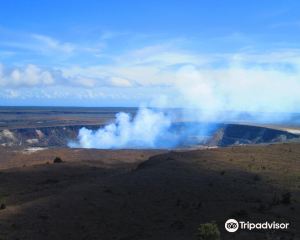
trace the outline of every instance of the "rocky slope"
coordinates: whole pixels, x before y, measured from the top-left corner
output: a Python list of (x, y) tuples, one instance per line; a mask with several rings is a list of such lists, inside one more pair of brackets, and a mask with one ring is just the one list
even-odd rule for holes
[[(75, 140), (77, 136), (79, 129), (84, 125), (77, 125), (75, 126), (59, 126), (53, 127), (31, 128), (7, 129), (0, 130), (0, 144), (3, 146), (14, 146), (35, 147), (44, 147), (63, 146), (67, 146), (67, 143), (71, 140)], [(100, 126), (89, 126), (89, 128), (94, 129), (98, 128)]]
[(225, 146), (243, 144), (255, 144), (266, 143), (285, 142), (290, 140), (299, 138), (300, 136), (296, 134), (291, 133), (287, 131), (264, 127), (256, 126), (245, 125), (233, 124), (227, 124), (218, 130), (214, 135), (211, 140), (212, 141), (214, 140), (215, 144), (219, 146)]

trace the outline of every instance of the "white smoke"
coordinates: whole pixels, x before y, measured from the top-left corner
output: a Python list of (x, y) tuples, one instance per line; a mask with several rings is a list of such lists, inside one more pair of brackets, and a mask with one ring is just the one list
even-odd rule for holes
[[(181, 121), (214, 122), (251, 121), (255, 123), (276, 123), (284, 121), (296, 121), (299, 125), (299, 116), (295, 120), (293, 113), (300, 112), (300, 67), (295, 67), (290, 70), (273, 66), (255, 65), (229, 62), (227, 67), (203, 67), (185, 64), (168, 75), (160, 74), (168, 77), (168, 85), (171, 90), (169, 95), (157, 97), (153, 103), (162, 108), (167, 108), (178, 106), (182, 107)], [(206, 134), (210, 129), (198, 128), (192, 125), (184, 129), (185, 132), (174, 132), (172, 126), (174, 119), (163, 111), (157, 111), (141, 108), (133, 119), (126, 113), (117, 114), (115, 123), (110, 124), (96, 131), (92, 131), (84, 128), (79, 131), (79, 142), (78, 146), (88, 148), (152, 148), (173, 147), (189, 138), (193, 134), (197, 137)]]
[(262, 123), (273, 123), (292, 120), (294, 113), (300, 112), (300, 99), (299, 95), (300, 89), (300, 82), (299, 75), (293, 72), (288, 72), (275, 69), (252, 68), (239, 65), (234, 65), (226, 69), (206, 70), (197, 68), (193, 66), (186, 66), (179, 69), (176, 75), (175, 88), (178, 93), (178, 99), (182, 104), (185, 117), (199, 121), (217, 121), (221, 122), (236, 121), (240, 120), (240, 113), (247, 113), (249, 120)]
[(152, 148), (171, 147), (175, 145), (176, 137), (172, 135), (170, 131), (171, 123), (171, 119), (164, 113), (160, 111), (157, 111), (146, 108), (140, 108), (133, 119), (129, 114), (123, 112), (117, 113), (115, 122), (107, 125), (106, 126), (95, 131), (90, 130), (86, 128), (81, 128), (79, 132), (78, 139), (79, 140), (77, 144), (71, 144), (71, 147), (96, 148), (100, 149), (133, 148)]
[[(227, 111), (236, 111), (234, 112), (245, 111), (251, 113), (284, 113), (299, 112), (300, 108), (300, 99), (299, 95), (300, 89), (300, 81), (298, 73), (284, 71), (276, 69), (264, 69), (261, 67), (247, 67), (238, 65), (234, 65), (224, 69), (200, 69), (193, 66), (187, 66), (180, 68), (176, 75), (175, 88), (179, 93), (180, 99), (184, 106), (200, 109), (201, 114), (200, 118), (206, 117), (209, 119), (219, 118), (218, 114)], [(205, 112), (206, 116), (202, 116)]]

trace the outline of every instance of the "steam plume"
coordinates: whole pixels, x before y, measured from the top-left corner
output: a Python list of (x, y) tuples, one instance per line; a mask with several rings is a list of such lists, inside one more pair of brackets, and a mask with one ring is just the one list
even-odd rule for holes
[[(237, 64), (227, 68), (213, 69), (203, 69), (187, 65), (178, 69), (172, 79), (172, 90), (173, 97), (168, 96), (162, 97), (163, 107), (160, 102), (160, 107), (168, 108), (176, 105), (182, 106), (182, 119), (197, 122), (221, 122), (244, 121), (258, 123), (276, 123), (284, 121), (290, 123), (295, 122), (299, 124), (299, 114), (297, 118), (293, 112), (300, 112), (300, 84), (298, 72), (288, 71), (274, 68), (252, 67), (247, 67)], [(189, 138), (193, 135), (197, 137), (206, 135), (209, 130), (206, 125), (199, 129), (192, 125), (186, 127), (183, 132), (176, 132), (172, 127), (174, 119), (164, 112), (141, 108), (133, 119), (126, 113), (117, 114), (115, 123), (110, 124), (96, 131), (92, 131), (84, 128), (79, 131), (79, 146), (87, 148), (154, 148), (173, 147)]]
[(88, 148), (108, 149), (117, 148), (152, 148), (171, 147), (176, 144), (176, 137), (170, 132), (171, 120), (165, 113), (145, 108), (140, 108), (135, 117), (133, 118), (128, 114), (123, 112), (117, 113), (115, 122), (108, 125), (95, 131), (90, 130), (86, 128), (81, 128), (78, 135), (79, 143), (79, 147)]

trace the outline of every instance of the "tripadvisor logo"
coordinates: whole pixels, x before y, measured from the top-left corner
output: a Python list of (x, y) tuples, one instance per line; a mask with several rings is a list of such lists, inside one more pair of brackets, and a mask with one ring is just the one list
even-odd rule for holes
[(272, 222), (265, 222), (255, 223), (247, 221), (248, 222), (242, 221), (238, 221), (234, 219), (228, 219), (225, 223), (225, 229), (229, 232), (236, 232), (239, 228), (244, 230), (244, 229), (248, 230), (259, 229), (283, 229), (288, 229), (290, 223), (278, 223), (274, 221)]
[(239, 227), (239, 222), (238, 224), (237, 220), (233, 219), (230, 219), (226, 221), (225, 225), (225, 229), (229, 232), (233, 232), (237, 231)]

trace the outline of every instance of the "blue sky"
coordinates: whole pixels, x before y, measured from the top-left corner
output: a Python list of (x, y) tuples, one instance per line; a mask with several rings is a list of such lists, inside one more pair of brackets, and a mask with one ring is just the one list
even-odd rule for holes
[[(252, 110), (265, 109), (278, 94), (289, 101), (272, 110), (294, 110), (299, 101), (295, 95), (300, 89), (299, 83), (300, 61), (300, 2), (296, 0), (292, 1), (261, 0), (253, 1), (173, 1), (136, 1), (130, 0), (118, 1), (74, 0), (8, 1), (0, 0), (0, 105), (134, 106), (142, 104), (177, 106), (194, 106), (194, 102), (214, 102), (213, 108), (225, 107), (220, 103), (226, 100), (229, 109), (242, 109), (252, 107), (247, 104), (253, 97), (248, 90), (255, 90), (259, 86), (265, 86), (258, 97), (262, 104)], [(274, 83), (273, 91), (267, 88)], [(204, 97), (197, 98), (200, 92)], [(285, 96), (282, 90), (290, 94)], [(194, 94), (193, 89), (200, 90)]]

